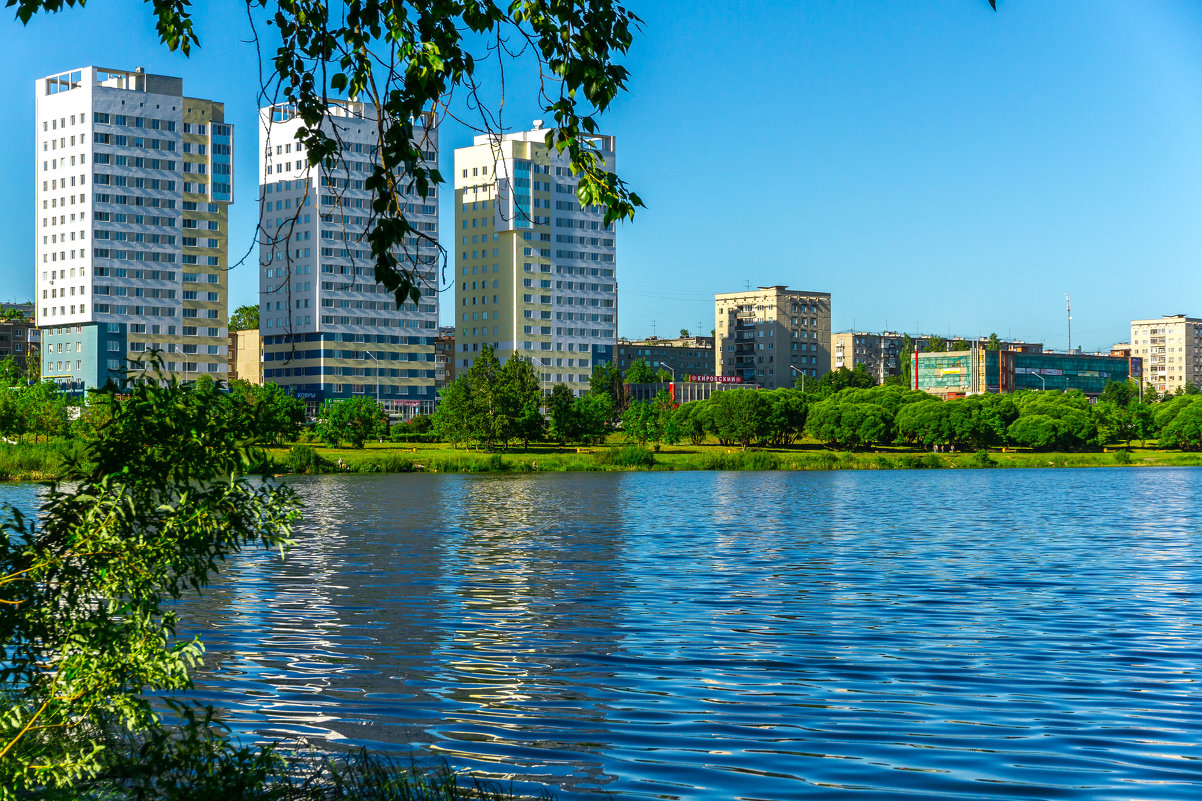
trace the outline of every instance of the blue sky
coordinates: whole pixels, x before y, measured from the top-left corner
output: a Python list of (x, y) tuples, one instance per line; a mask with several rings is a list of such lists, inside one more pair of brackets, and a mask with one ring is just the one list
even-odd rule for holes
[[(618, 233), (619, 333), (631, 337), (713, 327), (712, 294), (768, 283), (832, 292), (834, 329), (1002, 334), (1065, 347), (1064, 294), (1073, 295), (1073, 342), (1093, 350), (1127, 338), (1129, 319), (1181, 312), (1202, 315), (1202, 5), (1190, 0), (1001, 0), (995, 15), (984, 0), (811, 0), (776, 3), (700, 0), (687, 4), (634, 0), (627, 5), (646, 20), (630, 54), (631, 92), (616, 103), (603, 126), (618, 137), (619, 170), (649, 206)], [(227, 0), (197, 4), (202, 47), (188, 59), (167, 52), (154, 37), (149, 6), (134, 0), (113, 0), (36, 19), (27, 28), (10, 19), (0, 20), (0, 107), (9, 111), (0, 133), (0, 185), (6, 214), (0, 215), (0, 300), (33, 296), (34, 79), (88, 63), (181, 75), (188, 94), (222, 100), (239, 133), (230, 255), (249, 246), (255, 222), (255, 116), (258, 69), (243, 3)], [(528, 69), (508, 74), (504, 121), (516, 129), (541, 116)], [(252, 264), (233, 269), (230, 305), (256, 301), (256, 275)], [(455, 147), (470, 143), (471, 130), (451, 121), (442, 130), (442, 166), (449, 175)], [(443, 230), (451, 230), (450, 193), (443, 200)]]

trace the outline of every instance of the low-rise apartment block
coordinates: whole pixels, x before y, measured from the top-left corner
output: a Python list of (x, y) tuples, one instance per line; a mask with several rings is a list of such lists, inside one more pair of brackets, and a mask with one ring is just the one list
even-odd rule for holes
[(694, 337), (662, 338), (652, 337), (641, 340), (619, 340), (617, 350), (617, 367), (625, 373), (633, 361), (642, 359), (655, 371), (666, 367), (674, 377), (673, 381), (686, 381), (689, 375), (711, 375), (714, 365), (714, 337), (692, 336)]
[(819, 377), (829, 372), (831, 364), (831, 293), (791, 290), (781, 284), (752, 290), (715, 295), (715, 374), (719, 376), (740, 377), (743, 382), (769, 388), (793, 387), (797, 376)]
[(1183, 314), (1165, 316), (1158, 319), (1132, 320), (1131, 325), (1130, 351), (1132, 357), (1142, 358), (1146, 381), (1154, 386), (1160, 393), (1173, 392), (1187, 385), (1202, 387), (1202, 319), (1190, 318)]

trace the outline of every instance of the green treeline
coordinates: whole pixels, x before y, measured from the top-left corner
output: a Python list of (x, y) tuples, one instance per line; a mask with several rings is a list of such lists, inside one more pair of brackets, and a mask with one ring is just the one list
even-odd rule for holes
[[(862, 368), (837, 370), (810, 384), (810, 390), (737, 388), (716, 392), (710, 399), (675, 405), (665, 390), (649, 402), (631, 402), (623, 394), (623, 377), (613, 366), (596, 367), (589, 391), (576, 398), (568, 385), (558, 384), (544, 403), (530, 360), (513, 358), (500, 366), (490, 348), (485, 348), (470, 371), (442, 391), (441, 403), (431, 422), (434, 434), (443, 441), (490, 450), (507, 449), (512, 442), (550, 441), (591, 445), (617, 430), (630, 444), (700, 444), (711, 438), (726, 446), (788, 446), (807, 436), (833, 449), (852, 450), (888, 445), (944, 450), (975, 450), (1011, 446), (1044, 451), (1076, 451), (1159, 438), (1161, 448), (1202, 449), (1202, 395), (1186, 394), (1139, 402), (1130, 384), (1112, 383), (1095, 403), (1080, 392), (1026, 392), (945, 400), (897, 385), (876, 386)], [(656, 380), (646, 364), (637, 361), (626, 373)]]

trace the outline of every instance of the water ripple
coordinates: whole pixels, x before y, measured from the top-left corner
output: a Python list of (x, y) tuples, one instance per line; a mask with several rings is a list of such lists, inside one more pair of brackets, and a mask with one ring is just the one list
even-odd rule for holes
[(637, 474), (498, 476), (321, 476), (294, 480), (309, 507), (297, 547), (286, 560), (256, 552), (236, 561), (202, 599), (183, 605), (184, 627), (202, 634), (209, 648), (196, 696), (228, 709), (238, 728), (262, 737), (287, 736), (431, 757), (531, 790), (538, 781), (557, 787), (561, 798), (806, 799), (888, 798), (1193, 799), (1202, 797), (1202, 573), (1199, 569), (1202, 470), (1116, 470)]

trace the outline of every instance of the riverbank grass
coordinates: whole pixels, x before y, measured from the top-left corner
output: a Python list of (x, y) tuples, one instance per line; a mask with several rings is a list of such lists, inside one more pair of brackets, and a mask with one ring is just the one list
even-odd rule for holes
[(903, 447), (885, 447), (862, 451), (832, 451), (811, 440), (783, 447), (741, 449), (716, 443), (663, 445), (657, 449), (628, 443), (613, 435), (607, 443), (589, 447), (537, 444), (496, 452), (456, 449), (444, 443), (368, 443), (361, 449), (303, 445), (275, 448), (268, 450), (279, 472), (292, 473), (506, 472), (513, 473), (653, 470), (660, 471), (729, 470), (847, 470), (1153, 466), (1202, 466), (1202, 454), (1138, 447), (1090, 452), (1050, 453), (1011, 449), (958, 453), (935, 453)]

